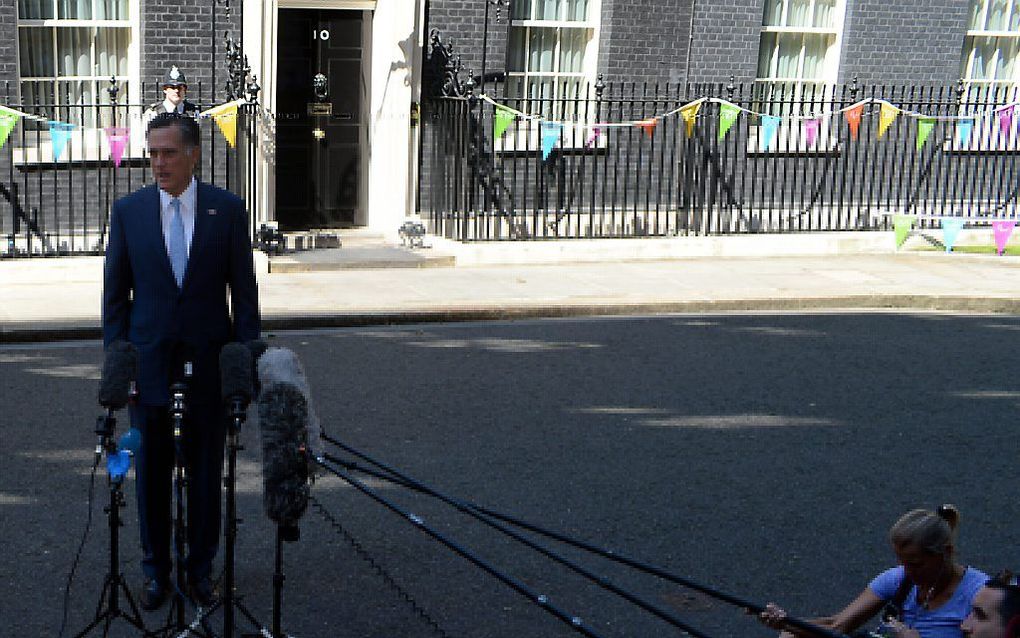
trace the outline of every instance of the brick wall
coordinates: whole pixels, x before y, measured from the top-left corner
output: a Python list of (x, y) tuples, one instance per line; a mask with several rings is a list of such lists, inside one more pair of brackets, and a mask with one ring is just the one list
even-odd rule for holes
[(691, 82), (704, 82), (727, 83), (732, 74), (737, 82), (747, 82), (756, 78), (757, 60), (763, 14), (763, 0), (701, 0), (696, 4), (690, 70), (687, 79)]

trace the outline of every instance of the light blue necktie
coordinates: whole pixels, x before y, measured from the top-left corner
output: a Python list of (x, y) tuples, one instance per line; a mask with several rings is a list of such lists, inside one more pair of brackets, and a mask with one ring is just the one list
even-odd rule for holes
[(185, 231), (181, 211), (181, 201), (177, 198), (172, 198), (170, 204), (173, 212), (170, 225), (169, 248), (169, 256), (172, 268), (178, 287), (181, 288), (188, 258), (187, 253)]

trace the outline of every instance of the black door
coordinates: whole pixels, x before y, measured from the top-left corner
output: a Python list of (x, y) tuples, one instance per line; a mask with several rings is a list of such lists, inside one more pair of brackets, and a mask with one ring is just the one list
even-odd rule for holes
[[(276, 217), (282, 230), (302, 230), (312, 228), (334, 228), (354, 225), (358, 200), (361, 103), (362, 11), (299, 9), (279, 9), (277, 71)], [(315, 87), (317, 74), (320, 87)]]

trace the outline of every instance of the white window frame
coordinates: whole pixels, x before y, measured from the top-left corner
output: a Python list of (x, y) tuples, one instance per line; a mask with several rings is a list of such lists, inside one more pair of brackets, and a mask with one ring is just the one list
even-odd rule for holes
[[(127, 53), (127, 75), (114, 75), (122, 89), (126, 81), (128, 90), (123, 104), (132, 105), (140, 102), (140, 0), (128, 0), (128, 18), (122, 20), (44, 19), (17, 19), (17, 29), (24, 27), (77, 27), (81, 28), (130, 27), (130, 36)], [(78, 127), (73, 131), (59, 162), (93, 161), (106, 159), (107, 145), (103, 126), (86, 128)], [(26, 147), (13, 146), (13, 159), (16, 164), (53, 163), (53, 152), (48, 129), (27, 136), (32, 140), (38, 140), (37, 144)], [(63, 76), (58, 73), (53, 77), (32, 77), (23, 79), (20, 74), (20, 34), (17, 41), (18, 90), (20, 95), (23, 82), (97, 81), (100, 88), (95, 98), (96, 102), (102, 104), (103, 84), (110, 77), (90, 76)], [(119, 125), (131, 128), (130, 147), (125, 149), (124, 158), (141, 156), (144, 144), (141, 138), (142, 130), (129, 114), (134, 114), (130, 107), (124, 106), (121, 111), (130, 118)], [(57, 35), (55, 28), (53, 34), (55, 52)], [(12, 135), (12, 142), (20, 141), (20, 136)]]
[[(527, 80), (533, 78), (580, 79), (583, 87), (593, 85), (596, 78), (601, 25), (601, 0), (590, 0), (588, 18), (583, 21), (534, 19), (540, 0), (533, 0), (531, 7), (531, 19), (510, 19), (511, 30), (515, 28), (583, 28), (591, 31), (592, 35), (584, 47), (581, 72), (560, 72), (510, 71), (509, 66), (511, 39), (507, 42), (507, 59), (506, 84), (522, 82), (527, 93)], [(541, 138), (539, 120), (533, 120), (514, 124), (494, 145), (496, 152), (530, 151), (541, 152)], [(586, 122), (565, 122), (559, 148), (575, 149), (584, 148), (587, 136)], [(525, 49), (523, 53), (526, 67), (529, 59), (530, 39), (525, 32)], [(559, 66), (561, 37), (557, 37), (553, 58)], [(514, 99), (513, 107), (517, 107), (521, 102), (528, 103), (526, 96)], [(600, 149), (605, 146), (604, 136), (599, 136), (597, 145)], [(585, 99), (589, 92), (582, 90), (579, 99)], [(531, 114), (538, 114), (534, 108), (524, 108)], [(589, 119), (594, 118), (594, 112), (588, 112)]]
[[(974, 24), (968, 24), (961, 61), (961, 74), (965, 87), (969, 89), (974, 86), (1015, 86), (1020, 80), (1020, 28), (1014, 31), (1006, 30), (989, 30), (985, 28), (974, 28)], [(988, 79), (976, 79), (972, 77), (974, 69), (974, 63), (978, 48), (975, 44), (979, 38), (1011, 38), (1018, 44), (1018, 60), (1014, 61), (1014, 68), (1013, 77), (1004, 80)], [(972, 12), (975, 1), (981, 3), (981, 11), (978, 17), (979, 25), (987, 27), (989, 16), (989, 10), (993, 0), (971, 0), (969, 7)], [(1015, 7), (1013, 0), (1006, 3), (1007, 11), (1004, 20), (1007, 25), (1012, 21), (1014, 9), (1020, 12), (1020, 7)], [(992, 73), (993, 79), (1000, 61), (1000, 56), (996, 55), (993, 60)]]

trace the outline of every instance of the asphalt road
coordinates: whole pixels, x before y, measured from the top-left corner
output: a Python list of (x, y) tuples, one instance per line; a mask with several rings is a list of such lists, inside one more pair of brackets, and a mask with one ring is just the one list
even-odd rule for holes
[[(952, 501), (963, 511), (960, 546), (963, 561), (991, 571), (1018, 563), (1018, 409), (1020, 405), (1020, 317), (874, 313), (862, 314), (675, 316), (530, 321), (280, 333), (271, 342), (297, 350), (307, 369), (322, 420), (330, 434), (442, 490), (636, 557), (707, 585), (756, 601), (777, 600), (801, 616), (836, 610), (894, 560), (885, 535), (890, 524), (906, 509)], [(295, 636), (574, 636), (570, 628), (338, 479), (324, 477), (312, 490), (354, 543), (312, 509), (305, 515), (300, 542), (284, 545), (283, 627)], [(0, 347), (0, 522), (0, 636), (55, 636), (60, 625), (64, 584), (85, 525), (101, 350), (97, 342)], [(600, 636), (669, 636), (680, 632), (449, 508), (374, 479), (368, 485), (575, 616)], [(244, 520), (238, 548), (238, 586), (251, 610), (265, 623), (271, 622), (274, 528), (262, 513), (259, 436), (253, 425), (244, 430), (238, 502)], [(771, 635), (732, 607), (661, 581), (586, 558), (585, 564), (682, 618), (709, 637)], [(99, 474), (90, 535), (71, 592), (67, 636), (84, 626), (94, 611), (107, 561), (105, 478)], [(139, 584), (136, 514), (130, 482), (121, 561), (133, 591)], [(375, 568), (383, 569), (442, 630), (432, 628)], [(117, 622), (111, 636), (138, 635)], [(163, 616), (151, 613), (145, 620), (154, 627)]]

